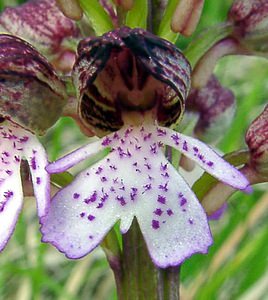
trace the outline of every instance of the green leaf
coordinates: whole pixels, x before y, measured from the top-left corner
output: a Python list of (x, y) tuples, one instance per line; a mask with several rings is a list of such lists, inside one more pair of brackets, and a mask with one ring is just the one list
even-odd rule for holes
[(134, 0), (134, 5), (132, 9), (128, 12), (126, 16), (126, 20), (125, 25), (131, 28), (141, 28), (146, 29), (147, 27), (147, 23), (148, 5), (147, 0), (136, 0), (135, 2)]
[(169, 42), (175, 43), (179, 35), (178, 33), (174, 33), (171, 29), (171, 20), (174, 12), (179, 2), (178, 0), (169, 0), (164, 13), (162, 20), (160, 24), (159, 29), (157, 34), (161, 37), (165, 39), (171, 41)]
[(91, 24), (97, 36), (98, 35), (102, 35), (106, 32), (110, 31), (114, 29), (113, 26), (112, 21), (110, 17), (99, 2), (98, 0), (89, 0), (91, 1), (85, 0), (79, 0), (80, 4), (80, 5)]

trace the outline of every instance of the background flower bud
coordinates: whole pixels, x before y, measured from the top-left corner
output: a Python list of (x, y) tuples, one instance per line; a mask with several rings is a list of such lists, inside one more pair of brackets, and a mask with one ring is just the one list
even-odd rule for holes
[(267, 52), (268, 48), (268, 0), (236, 0), (233, 4), (229, 12), (228, 18), (234, 25), (234, 30), (233, 35), (247, 48), (257, 52)]
[(258, 172), (263, 175), (268, 176), (268, 105), (266, 105), (263, 112), (255, 119), (249, 127), (246, 136), (246, 142), (250, 150), (251, 156), (251, 163)]
[(119, 6), (122, 6), (124, 10), (131, 10), (134, 4), (134, 0), (113, 0), (114, 3)]
[(0, 88), (1, 92), (0, 97), (0, 114), (6, 118), (33, 132), (42, 133), (54, 124), (61, 115), (66, 98), (64, 85), (58, 77), (53, 68), (44, 57), (26, 42), (19, 38), (13, 36), (2, 34), (0, 37)]
[(77, 0), (56, 0), (58, 6), (62, 12), (65, 16), (76, 21), (80, 20), (82, 18), (83, 14), (83, 12), (79, 4), (79, 1)]
[(195, 112), (199, 114), (199, 119), (195, 127), (194, 131), (197, 136), (201, 139), (209, 143), (216, 142), (219, 140), (231, 123), (235, 112), (235, 98), (233, 93), (228, 89), (222, 86), (214, 75), (212, 75), (207, 83), (207, 85), (199, 89), (193, 89), (190, 94), (186, 102), (186, 110)]

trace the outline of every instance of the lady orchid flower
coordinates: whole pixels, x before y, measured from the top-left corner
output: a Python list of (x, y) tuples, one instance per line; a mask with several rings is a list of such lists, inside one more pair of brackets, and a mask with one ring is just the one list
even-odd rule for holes
[(172, 44), (141, 29), (130, 29), (125, 27), (107, 33), (100, 37), (82, 40), (78, 48), (78, 55), (73, 71), (73, 77), (79, 99), (79, 114), (85, 125), (99, 136), (104, 136), (97, 141), (89, 144), (48, 165), (46, 169), (50, 173), (63, 172), (78, 163), (106, 148), (110, 148), (110, 153), (97, 163), (78, 174), (71, 184), (59, 191), (53, 198), (47, 215), (41, 218), (43, 241), (51, 243), (69, 258), (81, 258), (98, 246), (104, 237), (119, 219), (121, 233), (127, 233), (135, 216), (136, 217), (153, 261), (157, 266), (163, 268), (180, 264), (188, 257), (197, 252), (206, 253), (208, 248), (213, 243), (206, 215), (197, 198), (185, 181), (164, 155), (164, 145), (172, 147), (197, 163), (206, 171), (225, 183), (237, 189), (249, 191), (248, 181), (241, 173), (225, 161), (204, 143), (168, 128), (180, 118), (184, 110), (185, 102), (190, 86), (190, 65), (181, 52)]
[(35, 133), (43, 134), (47, 128), (51, 127), (62, 113), (62, 109), (66, 98), (63, 84), (57, 76), (51, 65), (47, 61), (44, 57), (25, 41), (19, 38), (10, 35), (0, 34), (0, 88), (1, 92), (0, 101), (0, 113), (1, 117), (0, 132), (0, 154), (1, 158), (0, 163), (0, 252), (5, 247), (13, 232), (17, 221), (18, 215), (22, 209), (23, 191), (21, 181), (20, 168), (22, 160), (26, 159), (28, 163), (37, 204), (37, 210), (39, 218), (45, 215), (48, 211), (50, 199), (50, 180), (45, 168), (48, 162), (45, 150), (34, 134)]

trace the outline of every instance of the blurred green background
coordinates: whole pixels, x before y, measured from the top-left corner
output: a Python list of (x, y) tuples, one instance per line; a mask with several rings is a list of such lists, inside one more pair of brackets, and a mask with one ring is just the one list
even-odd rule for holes
[[(268, 299), (268, 232), (267, 228), (268, 198), (267, 185), (254, 186), (254, 192), (251, 196), (237, 192), (229, 202), (228, 209), (223, 218), (218, 221), (210, 221), (215, 242), (211, 248), (208, 255), (196, 255), (189, 259), (181, 268), (181, 299), (224, 300), (232, 299), (249, 300)], [(51, 246), (39, 243), (41, 236), (38, 229), (38, 220), (35, 213), (35, 200), (26, 197), (23, 211), (21, 215), (14, 234), (5, 251), (0, 254), (0, 299), (36, 300), (47, 299), (76, 299), (111, 300), (116, 298), (113, 275), (109, 268), (101, 249), (99, 248), (83, 259), (76, 261), (69, 260)], [(223, 153), (245, 147), (244, 138), (245, 131), (250, 123), (258, 114), (267, 102), (268, 94), (268, 62), (262, 58), (237, 57), (223, 58), (217, 66), (215, 71), (222, 84), (232, 89), (237, 99), (237, 113), (232, 125), (219, 145)], [(47, 147), (50, 159), (54, 159), (86, 142), (85, 138), (74, 123), (69, 118), (64, 118), (57, 123), (42, 140)], [(198, 31), (225, 20), (226, 15), (232, 1), (221, 1), (207, 0)], [(22, 1), (0, 1), (1, 10), (7, 5), (12, 5)], [(183, 48), (190, 41), (182, 37), (180, 42)]]

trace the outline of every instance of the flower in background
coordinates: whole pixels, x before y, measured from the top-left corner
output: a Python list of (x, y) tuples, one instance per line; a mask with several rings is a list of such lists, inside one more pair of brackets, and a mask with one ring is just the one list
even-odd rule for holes
[(268, 0), (235, 0), (229, 12), (228, 19), (233, 24), (234, 28), (233, 36), (247, 49), (254, 55), (262, 55), (266, 53), (268, 48), (267, 41), (268, 19)]
[(1, 92), (0, 101), (0, 113), (1, 117), (0, 132), (0, 154), (1, 158), (0, 165), (0, 251), (5, 247), (15, 227), (19, 213), (22, 207), (23, 193), (20, 171), (21, 163), (23, 159), (27, 159), (31, 175), (34, 192), (37, 202), (37, 211), (40, 218), (47, 213), (50, 199), (50, 183), (49, 176), (44, 169), (48, 162), (44, 148), (33, 133), (44, 133), (46, 129), (52, 126), (61, 114), (65, 101), (64, 85), (59, 79), (52, 67), (42, 55), (26, 42), (19, 38), (10, 35), (0, 34), (0, 88)]
[(215, 75), (212, 75), (205, 86), (201, 88), (197, 89), (192, 89), (188, 98), (186, 102), (186, 112), (193, 112), (198, 114), (198, 121), (194, 129), (194, 132), (196, 136), (206, 142), (211, 143), (215, 143), (220, 140), (220, 138), (224, 136), (224, 133), (230, 126), (234, 116), (236, 107), (234, 95), (231, 90), (223, 87), (218, 80)]
[(52, 243), (69, 258), (80, 258), (94, 249), (102, 240), (115, 223), (119, 220), (121, 233), (126, 233), (130, 227), (134, 217), (136, 217), (153, 261), (158, 266), (163, 268), (180, 264), (187, 258), (197, 252), (206, 253), (212, 241), (206, 215), (196, 197), (179, 173), (169, 162), (163, 153), (164, 145), (173, 147), (197, 163), (205, 170), (223, 182), (235, 188), (247, 191), (249, 183), (242, 174), (226, 162), (210, 148), (198, 140), (179, 133), (167, 127), (176, 122), (182, 115), (190, 85), (190, 65), (180, 51), (172, 44), (141, 29), (130, 29), (125, 27), (108, 33), (101, 37), (85, 39), (79, 44), (78, 55), (74, 68), (73, 76), (79, 98), (79, 112), (85, 126), (103, 138), (79, 149), (47, 166), (48, 173), (55, 173), (64, 171), (85, 159), (108, 147), (112, 150), (105, 158), (79, 174), (70, 185), (62, 189), (53, 197), (49, 213), (41, 219), (42, 227), (43, 241)]
[(249, 127), (246, 136), (246, 142), (249, 148), (251, 155), (251, 159), (250, 164), (259, 174), (267, 177), (268, 173), (268, 106), (267, 104), (263, 111), (252, 123)]
[(55, 0), (32, 0), (18, 6), (5, 8), (5, 9), (0, 16), (0, 27), (1, 31), (17, 36), (24, 39), (39, 50), (42, 54), (46, 56), (51, 63), (59, 70), (67, 73), (71, 71), (75, 58), (75, 47), (79, 38), (81, 38), (80, 31), (74, 22), (64, 16), (57, 6)]

